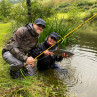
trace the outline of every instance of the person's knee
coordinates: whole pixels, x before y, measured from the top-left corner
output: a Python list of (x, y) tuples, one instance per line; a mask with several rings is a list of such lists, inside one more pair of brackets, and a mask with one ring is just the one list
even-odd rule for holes
[(8, 51), (6, 52), (2, 55), (6, 62), (10, 64), (10, 68), (13, 72), (14, 71), (21, 69), (24, 65), (24, 62), (21, 61), (16, 58)]
[(10, 64), (10, 68), (12, 71), (16, 71), (21, 69), (24, 65), (23, 62), (19, 61), (18, 62), (14, 62), (14, 64)]
[(8, 51), (6, 52), (2, 55), (3, 59), (5, 59), (5, 60), (9, 58), (11, 55)]

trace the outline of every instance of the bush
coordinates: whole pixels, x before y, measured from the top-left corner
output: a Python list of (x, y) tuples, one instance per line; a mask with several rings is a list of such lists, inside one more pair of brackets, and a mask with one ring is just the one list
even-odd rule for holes
[[(46, 37), (47, 37), (51, 32), (55, 32), (58, 33), (61, 36), (59, 37), (59, 41), (60, 39), (64, 38), (65, 35), (67, 35), (71, 31), (74, 29), (75, 25), (72, 25), (71, 23), (68, 23), (68, 21), (66, 22), (66, 20), (64, 18), (58, 19), (58, 18), (51, 18), (46, 20), (46, 29), (44, 29), (43, 33), (41, 34), (41, 37), (39, 39), (38, 43), (40, 43), (44, 41)], [(68, 38), (67, 37), (64, 39), (64, 41), (63, 40), (61, 41), (62, 42), (60, 46), (63, 47), (66, 46), (67, 42), (70, 43), (72, 42), (72, 39), (71, 38)], [(74, 38), (74, 37), (71, 37)], [(59, 44), (60, 44), (60, 41)], [(62, 41), (63, 41), (63, 42)]]
[[(26, 2), (21, 2), (23, 3), (17, 4), (14, 5), (10, 14), (11, 18), (17, 22), (17, 25), (23, 25), (29, 23), (28, 17), (27, 12), (28, 14), (28, 10), (27, 7)], [(40, 3), (39, 2), (35, 0), (31, 2), (31, 19), (32, 23), (35, 19), (39, 18), (43, 18), (43, 19), (51, 16), (51, 14), (52, 16), (54, 12), (53, 9), (52, 10), (50, 5), (46, 6), (42, 6), (44, 5)]]
[(65, 12), (66, 13), (71, 5), (70, 3), (64, 2), (66, 3), (61, 3), (56, 6), (55, 9), (56, 11)]
[(13, 7), (10, 15), (12, 19), (16, 21), (17, 23), (17, 25), (19, 25), (27, 23), (28, 19), (27, 21), (27, 10), (26, 3), (22, 3), (14, 5), (13, 6)]
[(8, 21), (9, 16), (10, 18), (11, 7), (11, 3), (7, 0), (1, 0), (0, 3), (0, 20), (4, 21)]
[(52, 8), (53, 7), (49, 5), (43, 6), (43, 4), (42, 4), (35, 0), (36, 1), (32, 1), (31, 4), (31, 11), (32, 19), (34, 20), (40, 17), (41, 18), (45, 18), (49, 17), (54, 14), (54, 12)]

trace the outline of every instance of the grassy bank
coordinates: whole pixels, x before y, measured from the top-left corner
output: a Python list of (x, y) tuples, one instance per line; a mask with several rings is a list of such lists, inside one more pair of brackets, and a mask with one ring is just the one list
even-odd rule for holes
[[(92, 16), (93, 14), (97, 13), (97, 0), (57, 0), (57, 2), (54, 0), (53, 1), (49, 0), (48, 1), (47, 3), (46, 1), (46, 5), (51, 5), (52, 3), (53, 9), (54, 9), (56, 14), (55, 13), (54, 17), (58, 17), (59, 19), (62, 18), (67, 19), (65, 20), (71, 21), (75, 16), (75, 21), (77, 21), (77, 19), (81, 20), (85, 20)], [(45, 6), (45, 3), (44, 4)]]
[[(11, 78), (9, 74), (9, 64), (6, 63), (2, 58), (2, 57), (1, 53), (0, 54), (0, 97), (66, 97), (66, 87), (62, 82), (57, 79), (56, 78), (51, 81), (52, 77), (47, 77), (50, 75), (45, 75), (41, 73), (35, 72), (37, 73), (33, 76), (27, 77), (20, 80), (15, 79), (11, 79)], [(10, 25), (12, 24), (8, 23), (5, 23), (7, 24), (0, 24), (0, 52), (1, 52), (4, 46), (5, 46), (6, 42), (9, 38), (11, 34), (10, 31)], [(48, 71), (50, 72), (55, 73), (52, 71)]]

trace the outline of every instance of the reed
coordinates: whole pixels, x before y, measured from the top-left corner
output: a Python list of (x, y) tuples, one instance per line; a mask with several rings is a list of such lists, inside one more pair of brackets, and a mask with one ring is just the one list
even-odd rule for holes
[[(56, 18), (50, 18), (46, 20), (46, 27), (40, 37), (39, 40), (38, 44), (44, 41), (47, 36), (52, 32), (55, 32), (59, 34), (60, 35), (59, 39), (63, 38), (64, 36), (68, 34), (68, 33), (74, 29), (75, 25), (74, 24), (72, 25), (73, 24), (69, 22), (63, 18), (60, 19)], [(61, 46), (65, 46), (67, 41), (68, 43), (73, 41), (70, 40), (73, 40), (74, 37), (71, 38), (68, 38), (64, 39), (64, 40), (61, 45)]]

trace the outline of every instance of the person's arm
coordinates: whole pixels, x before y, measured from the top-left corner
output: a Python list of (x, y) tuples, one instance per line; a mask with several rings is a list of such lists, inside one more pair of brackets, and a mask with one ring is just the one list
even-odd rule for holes
[[(35, 58), (40, 54), (43, 52), (43, 43), (40, 44), (29, 52), (29, 56), (33, 56), (31, 57)], [(43, 54), (40, 56), (39, 56), (38, 60), (39, 58), (44, 56), (44, 54)]]

